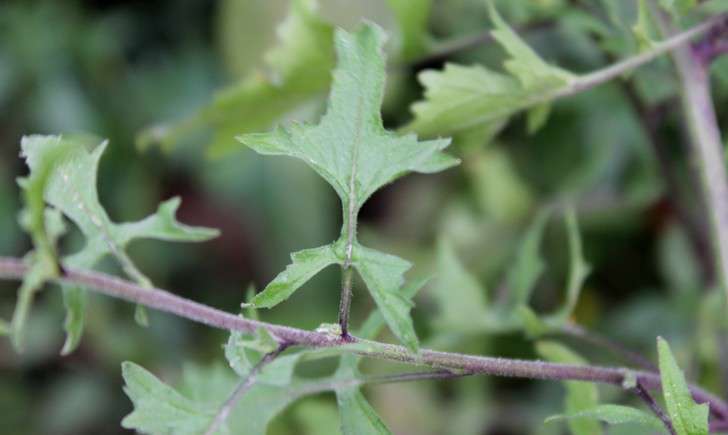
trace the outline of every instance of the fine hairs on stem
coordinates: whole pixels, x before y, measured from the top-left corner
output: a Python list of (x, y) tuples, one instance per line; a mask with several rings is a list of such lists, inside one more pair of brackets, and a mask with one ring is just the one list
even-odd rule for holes
[[(262, 327), (280, 342), (286, 342), (289, 346), (330, 347), (340, 347), (344, 350), (363, 356), (388, 360), (413, 365), (428, 366), (457, 371), (473, 375), (478, 374), (548, 380), (580, 380), (621, 386), (628, 375), (633, 376), (647, 388), (659, 388), (661, 384), (659, 374), (652, 372), (642, 372), (621, 368), (576, 365), (480, 356), (443, 352), (425, 349), (416, 354), (401, 346), (360, 339), (351, 336), (348, 340), (336, 335), (272, 324), (244, 318), (183, 298), (162, 289), (149, 289), (134, 283), (102, 273), (69, 269), (57, 280), (61, 283), (80, 285), (106, 295), (142, 305), (214, 327), (231, 331), (253, 332)], [(722, 421), (728, 419), (728, 404), (721, 399), (697, 386), (691, 385), (690, 389), (696, 401), (710, 404), (711, 413)], [(29, 269), (20, 259), (0, 257), (0, 277), (10, 279), (22, 279)]]

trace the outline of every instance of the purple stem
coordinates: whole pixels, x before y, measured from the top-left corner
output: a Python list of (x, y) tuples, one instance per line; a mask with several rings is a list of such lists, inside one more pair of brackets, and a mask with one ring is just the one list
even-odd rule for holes
[[(56, 280), (61, 283), (79, 285), (109, 296), (136, 303), (214, 327), (227, 330), (253, 332), (259, 328), (264, 328), (282, 343), (314, 347), (333, 347), (350, 345), (352, 352), (364, 356), (417, 365), (423, 365), (456, 371), (463, 371), (469, 374), (485, 374), (497, 376), (550, 380), (580, 380), (621, 386), (629, 373), (646, 388), (655, 389), (661, 386), (659, 374), (613, 367), (587, 366), (461, 354), (422, 349), (414, 354), (402, 346), (360, 339), (352, 336), (347, 341), (340, 336), (267, 323), (248, 319), (189, 300), (160, 289), (141, 287), (135, 283), (97, 272), (68, 269)], [(690, 389), (695, 400), (700, 403), (709, 403), (711, 411), (719, 420), (728, 420), (728, 405), (721, 399), (697, 386), (690, 385)], [(28, 269), (21, 259), (0, 257), (0, 278), (22, 279)]]

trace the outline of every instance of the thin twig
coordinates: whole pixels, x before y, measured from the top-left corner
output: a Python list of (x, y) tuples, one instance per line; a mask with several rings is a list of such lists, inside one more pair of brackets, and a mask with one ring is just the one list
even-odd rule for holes
[(638, 397), (644, 401), (652, 411), (663, 423), (668, 431), (672, 435), (677, 435), (670, 418), (644, 387), (638, 382), (634, 389), (634, 390)]
[(220, 429), (227, 419), (230, 413), (244, 395), (255, 383), (259, 374), (264, 367), (271, 362), (282, 352), (286, 349), (287, 345), (284, 343), (279, 345), (276, 349), (264, 355), (252, 368), (248, 374), (238, 385), (222, 406), (206, 431), (204, 435), (214, 435)]
[[(164, 290), (144, 288), (132, 282), (98, 272), (67, 269), (56, 281), (63, 284), (80, 285), (106, 295), (143, 305), (211, 326), (231, 331), (253, 332), (262, 327), (280, 342), (311, 347), (340, 347), (358, 355), (405, 363), (476, 374), (548, 380), (580, 380), (621, 386), (627, 375), (636, 377), (647, 388), (659, 388), (661, 384), (659, 375), (651, 372), (633, 371), (626, 368), (576, 365), (441, 352), (422, 348), (416, 354), (402, 346), (360, 339), (351, 335), (348, 340), (338, 335), (322, 332), (310, 331), (248, 319), (183, 298)], [(695, 400), (700, 403), (709, 403), (711, 411), (719, 419), (728, 420), (728, 403), (697, 386), (691, 385), (690, 390)], [(0, 257), (0, 278), (22, 280), (28, 269), (21, 259)]]
[(645, 64), (666, 53), (684, 46), (694, 38), (725, 22), (727, 14), (722, 14), (706, 20), (702, 23), (653, 45), (652, 49), (643, 53), (633, 56), (596, 71), (580, 76), (565, 87), (550, 95), (552, 99), (573, 95), (611, 80)]

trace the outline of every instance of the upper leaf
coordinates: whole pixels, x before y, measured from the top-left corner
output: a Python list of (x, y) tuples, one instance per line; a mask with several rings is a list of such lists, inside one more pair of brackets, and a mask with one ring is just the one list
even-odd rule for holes
[(352, 203), (355, 210), (359, 209), (368, 197), (382, 186), (411, 171), (427, 173), (436, 172), (456, 164), (458, 160), (439, 152), (450, 144), (448, 139), (419, 142), (415, 135), (398, 136), (384, 130), (380, 113), (384, 83), (384, 58), (382, 54), (384, 35), (381, 29), (373, 24), (367, 24), (353, 34), (340, 30), (336, 32), (335, 43), (338, 61), (327, 111), (318, 125), (294, 124), (287, 127), (279, 127), (268, 133), (247, 134), (237, 137), (240, 141), (262, 154), (291, 156), (303, 160), (325, 179), (336, 191), (345, 205)]
[(658, 360), (664, 398), (669, 416), (678, 435), (704, 435), (709, 433), (708, 419), (709, 409), (708, 404), (697, 404), (692, 397), (683, 373), (674, 358), (667, 342), (659, 336), (657, 341), (658, 353)]
[(448, 139), (419, 142), (415, 135), (398, 136), (384, 129), (380, 113), (384, 85), (385, 65), (382, 49), (384, 38), (382, 30), (374, 24), (365, 24), (355, 34), (337, 30), (335, 43), (338, 59), (327, 111), (318, 125), (297, 124), (277, 128), (272, 132), (241, 135), (238, 140), (262, 154), (291, 156), (303, 160), (327, 181), (341, 198), (344, 215), (341, 238), (331, 245), (292, 254), (293, 263), (251, 301), (257, 306), (271, 307), (284, 300), (321, 269), (333, 263), (354, 267), (363, 279), (392, 332), (413, 351), (417, 348), (418, 342), (409, 312), (413, 304), (399, 292), (410, 263), (396, 257), (363, 247), (356, 241), (356, 222), (359, 209), (369, 196), (384, 185), (409, 172), (435, 172), (457, 164), (457, 160), (440, 151), (450, 143)]
[(428, 70), (421, 73), (419, 79), (425, 88), (425, 99), (412, 105), (415, 118), (407, 129), (428, 136), (471, 131), (476, 128), (482, 129), (481, 136), (488, 137), (498, 132), (512, 114), (527, 108), (540, 106), (539, 110), (534, 113), (530, 122), (532, 129), (543, 123), (548, 110), (543, 106), (555, 97), (557, 93), (575, 80), (577, 76), (546, 63), (510, 28), (491, 4), (490, 11), (494, 27), (492, 35), (510, 56), (504, 61), (504, 68), (509, 74), (500, 73), (479, 65), (469, 66), (447, 64), (443, 71)]

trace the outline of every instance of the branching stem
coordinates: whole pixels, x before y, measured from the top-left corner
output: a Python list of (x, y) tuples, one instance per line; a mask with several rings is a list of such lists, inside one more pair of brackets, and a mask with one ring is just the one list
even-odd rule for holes
[[(227, 330), (253, 332), (259, 328), (264, 328), (282, 343), (313, 347), (341, 347), (359, 355), (414, 365), (426, 366), (469, 374), (484, 374), (497, 376), (552, 380), (580, 380), (621, 386), (627, 374), (634, 376), (647, 388), (655, 389), (660, 387), (660, 377), (657, 373), (630, 370), (625, 368), (575, 365), (462, 354), (423, 349), (417, 354), (402, 346), (360, 339), (353, 336), (346, 339), (338, 335), (295, 328), (247, 319), (181, 297), (164, 290), (144, 288), (135, 283), (97, 272), (68, 269), (57, 281), (64, 284), (71, 284), (83, 286), (103, 294), (139, 304), (211, 326)], [(721, 399), (697, 386), (691, 385), (690, 390), (698, 403), (709, 403), (711, 411), (718, 420), (728, 420), (728, 404)], [(21, 259), (0, 257), (0, 278), (21, 279), (29, 270)]]
[(264, 355), (259, 362), (254, 365), (248, 374), (238, 385), (222, 406), (206, 431), (204, 435), (214, 435), (221, 428), (236, 405), (243, 396), (255, 383), (259, 374), (264, 367), (271, 362), (282, 352), (286, 349), (287, 344), (281, 344), (275, 350)]
[(668, 431), (672, 435), (677, 435), (670, 418), (659, 405), (650, 394), (645, 387), (643, 387), (639, 381), (634, 389), (637, 396), (645, 402), (652, 411), (663, 423)]

